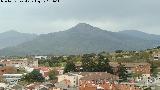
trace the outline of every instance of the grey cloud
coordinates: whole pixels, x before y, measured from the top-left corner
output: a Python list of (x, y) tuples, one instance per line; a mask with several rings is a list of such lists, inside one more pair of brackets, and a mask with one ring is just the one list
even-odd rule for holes
[(51, 3), (45, 4), (14, 4), (10, 6), (8, 6), (4, 4), (1, 6), (3, 6), (0, 10), (0, 31), (5, 31), (10, 29), (14, 29), (18, 30), (22, 32), (29, 32), (42, 33), (53, 32), (61, 30), (64, 30), (75, 25), (76, 24), (80, 22), (86, 22), (99, 27), (105, 29), (113, 31), (116, 31), (128, 29), (136, 29), (147, 32), (152, 33), (160, 33), (159, 28), (160, 30), (160, 22), (159, 18), (160, 14), (159, 8), (160, 10), (160, 1), (158, 0), (60, 0), (60, 4), (56, 3), (55, 4)]

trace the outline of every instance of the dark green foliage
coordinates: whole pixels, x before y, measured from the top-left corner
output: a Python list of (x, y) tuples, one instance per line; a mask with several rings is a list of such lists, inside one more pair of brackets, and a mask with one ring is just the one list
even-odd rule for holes
[(125, 66), (120, 63), (119, 68), (118, 66), (118, 71), (117, 72), (120, 80), (118, 81), (122, 82), (126, 82), (128, 77), (129, 77), (129, 75), (126, 68), (124, 67)]
[(63, 57), (62, 56), (56, 57), (52, 56), (54, 57), (51, 57), (51, 59), (44, 60), (46, 59), (42, 60), (44, 59), (40, 60), (39, 61), (38, 63), (40, 64), (38, 65), (50, 67), (55, 67), (60, 66), (60, 63), (65, 61)]
[(122, 50), (117, 50), (114, 52), (118, 53), (122, 53), (124, 51)]
[(73, 61), (67, 61), (67, 63), (64, 70), (64, 73), (72, 72), (76, 71), (76, 69), (75, 65)]
[(30, 83), (35, 82), (44, 82), (45, 80), (45, 79), (39, 71), (40, 70), (33, 70), (32, 72), (25, 75), (22, 79), (22, 81), (25, 81)]
[(147, 87), (149, 88), (143, 89), (146, 90), (152, 90), (151, 87)]
[(83, 71), (88, 72), (92, 72), (96, 71), (96, 67), (95, 69), (96, 65), (96, 64), (93, 58), (95, 57), (95, 54), (84, 54), (82, 57), (82, 65)]
[(158, 68), (157, 64), (156, 66), (152, 61), (151, 66), (151, 74), (153, 77), (157, 77), (158, 71), (157, 67)]
[(49, 78), (50, 80), (54, 80), (57, 79), (56, 76), (55, 70), (54, 72), (53, 70), (49, 72)]
[(113, 73), (112, 67), (109, 65), (109, 61), (108, 58), (107, 58), (104, 56), (100, 54), (98, 54), (98, 63), (96, 65), (96, 71), (99, 72), (106, 72), (114, 74)]
[(101, 54), (95, 55), (97, 54), (86, 54), (82, 56), (82, 65), (83, 71), (88, 72), (104, 72), (113, 73), (112, 67), (109, 65), (109, 61), (108, 58), (107, 58)]
[(48, 60), (48, 62), (50, 67), (57, 66), (58, 66), (59, 61), (60, 61), (59, 57), (50, 57), (52, 58)]
[(160, 49), (160, 46), (157, 46), (157, 49)]

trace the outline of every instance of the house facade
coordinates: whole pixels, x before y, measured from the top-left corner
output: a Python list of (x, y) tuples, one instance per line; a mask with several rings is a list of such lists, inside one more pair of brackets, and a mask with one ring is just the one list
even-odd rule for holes
[(3, 74), (3, 78), (11, 85), (16, 85), (21, 78), (22, 78), (23, 74)]
[(38, 60), (30, 60), (26, 58), (22, 59), (2, 59), (0, 60), (0, 64), (2, 64), (6, 66), (12, 66), (18, 68), (32, 67), (38, 67)]
[[(145, 77), (150, 77), (150, 73), (151, 75), (150, 71), (151, 67), (150, 69), (151, 65), (148, 63), (121, 63), (127, 70), (129, 73), (133, 73), (138, 75), (147, 76)], [(110, 62), (109, 64), (111, 65), (113, 69), (115, 74), (116, 74), (117, 71), (120, 64), (117, 62)]]
[(160, 60), (160, 52), (156, 52), (158, 53), (154, 52), (152, 56), (153, 56), (154, 61)]
[[(62, 75), (57, 76), (58, 78), (58, 84), (55, 86), (59, 87), (64, 88), (62, 89), (73, 87), (81, 89), (84, 83), (85, 84), (87, 82), (93, 82), (93, 81), (98, 83), (98, 81), (103, 80), (104, 80), (108, 81), (113, 82), (119, 79), (118, 76), (113, 75), (105, 72), (72, 72), (74, 73), (69, 73)], [(90, 89), (85, 89), (88, 90)]]

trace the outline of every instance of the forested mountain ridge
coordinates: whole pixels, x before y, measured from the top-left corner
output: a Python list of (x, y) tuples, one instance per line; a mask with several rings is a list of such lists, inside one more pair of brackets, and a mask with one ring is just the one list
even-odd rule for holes
[(85, 23), (79, 23), (79, 24), (69, 29), (69, 30), (52, 33), (46, 34), (41, 35), (36, 38), (32, 40), (16, 46), (14, 47), (7, 48), (0, 50), (0, 54), (1, 56), (8, 55), (38, 55), (36, 54), (43, 55), (49, 54), (58, 55), (65, 55), (74, 54), (93, 53), (91, 52), (96, 53), (100, 52), (105, 51), (124, 50), (142, 50), (155, 47), (159, 45), (160, 44), (160, 40), (154, 39), (150, 39), (142, 38), (132, 35), (131, 35), (128, 33), (116, 32), (112, 32), (95, 27)]
[(28, 41), (32, 40), (38, 36), (34, 34), (21, 33), (13, 30), (11, 30), (6, 32), (0, 33), (0, 49), (8, 47), (10, 47), (18, 45)]

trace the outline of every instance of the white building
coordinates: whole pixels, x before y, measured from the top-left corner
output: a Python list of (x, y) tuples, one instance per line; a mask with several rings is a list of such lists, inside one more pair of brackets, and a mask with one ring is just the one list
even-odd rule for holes
[(72, 73), (68, 73), (66, 74), (65, 74), (57, 76), (58, 78), (58, 83), (64, 82), (64, 84), (65, 82), (67, 86), (68, 85), (70, 87), (75, 87), (79, 86), (79, 79), (84, 76), (81, 75)]
[(3, 74), (3, 77), (9, 84), (16, 85), (20, 79), (21, 79), (23, 74)]
[(154, 53), (153, 56), (153, 58), (155, 61), (160, 60), (160, 52), (156, 53)]
[(6, 88), (7, 86), (8, 85), (4, 83), (0, 83), (0, 87), (2, 88)]
[(35, 59), (47, 59), (48, 56), (35, 56)]

